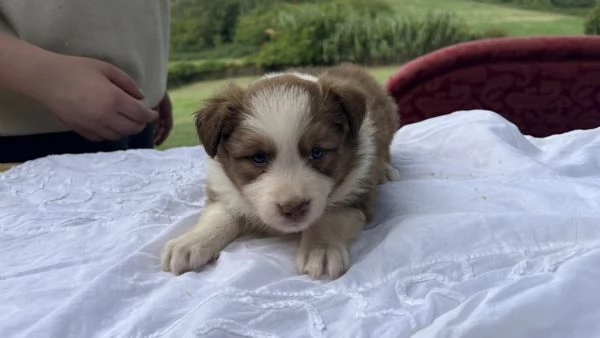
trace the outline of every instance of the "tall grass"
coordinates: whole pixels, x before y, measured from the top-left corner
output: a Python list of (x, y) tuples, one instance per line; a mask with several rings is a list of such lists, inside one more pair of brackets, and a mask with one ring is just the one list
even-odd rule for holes
[(356, 12), (345, 21), (335, 23), (330, 36), (322, 42), (323, 50), (323, 58), (326, 63), (335, 63), (343, 61), (351, 61), (369, 64), (394, 63), (406, 61), (448, 45), (479, 38), (479, 34), (470, 30), (461, 20), (451, 13), (441, 13), (432, 12), (422, 17), (402, 17), (386, 16), (375, 19), (365, 18)]
[[(483, 37), (504, 35), (502, 31), (478, 32), (471, 29), (463, 20), (451, 13), (434, 11), (414, 17), (397, 15), (385, 0), (332, 0), (298, 4), (287, 2), (272, 7), (268, 10), (256, 10), (242, 16), (237, 26), (235, 44), (228, 45), (233, 49), (215, 49), (214, 53), (222, 53), (234, 55), (236, 51), (257, 51), (245, 59), (243, 64), (233, 64), (228, 61), (193, 63), (185, 54), (178, 58), (183, 62), (173, 63), (169, 69), (169, 87), (174, 88), (191, 82), (209, 78), (222, 73), (229, 68), (251, 72), (291, 67), (324, 66), (345, 62), (353, 62), (365, 65), (380, 65), (399, 64), (446, 46)], [(348, 6), (347, 1), (352, 1), (353, 6)]]
[[(244, 35), (247, 41), (263, 41), (261, 49), (254, 57), (254, 61), (262, 67), (275, 68), (288, 66), (327, 65), (347, 61), (371, 65), (403, 62), (448, 45), (484, 37), (483, 33), (473, 31), (460, 19), (452, 13), (442, 12), (431, 12), (424, 16), (416, 17), (401, 17), (392, 12), (377, 13), (359, 10), (354, 7), (340, 6), (334, 3), (325, 5), (289, 6), (282, 8), (271, 14), (261, 12), (262, 27), (253, 27), (255, 36)], [(258, 22), (254, 18), (249, 18), (247, 22)], [(238, 27), (244, 29), (243, 20)]]

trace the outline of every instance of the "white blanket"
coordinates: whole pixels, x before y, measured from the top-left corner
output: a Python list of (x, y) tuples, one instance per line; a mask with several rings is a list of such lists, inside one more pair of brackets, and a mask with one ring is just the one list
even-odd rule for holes
[(176, 277), (159, 269), (159, 252), (164, 242), (193, 226), (203, 206), (204, 152), (198, 147), (172, 149), (166, 152), (136, 151), (74, 156), (59, 156), (33, 161), (0, 175), (0, 338), (25, 337), (335, 337), (544, 337), (599, 337), (600, 333), (600, 130), (576, 131), (543, 139), (522, 136), (514, 126), (491, 111), (465, 111), (407, 126), (397, 133), (392, 156), (403, 180), (382, 186), (375, 219), (352, 248), (352, 266), (349, 272), (336, 281), (312, 281), (295, 273), (295, 243), (277, 239), (241, 239), (228, 246), (216, 262), (199, 272)]

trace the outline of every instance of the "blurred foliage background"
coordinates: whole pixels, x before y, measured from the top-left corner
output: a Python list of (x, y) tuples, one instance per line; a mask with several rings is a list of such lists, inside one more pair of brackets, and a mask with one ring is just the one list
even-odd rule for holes
[(385, 81), (395, 68), (412, 59), (437, 49), (460, 42), (492, 37), (513, 36), (598, 34), (600, 30), (600, 1), (594, 0), (172, 0), (171, 35), (171, 58), (169, 68), (169, 85), (175, 109), (175, 128), (165, 147), (198, 144), (191, 126), (191, 114), (200, 102), (227, 79), (245, 82), (268, 71), (291, 67), (324, 66), (346, 61), (359, 63), (367, 67), (381, 81)]

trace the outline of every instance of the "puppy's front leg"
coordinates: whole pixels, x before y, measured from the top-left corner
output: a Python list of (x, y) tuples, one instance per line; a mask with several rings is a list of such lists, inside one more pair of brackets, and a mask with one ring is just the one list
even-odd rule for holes
[(302, 233), (297, 259), (297, 264), (298, 272), (302, 274), (307, 274), (314, 279), (318, 279), (325, 275), (332, 279), (338, 278), (348, 270), (350, 265), (350, 261), (349, 246), (362, 230), (366, 222), (365, 216), (363, 212), (357, 209), (351, 208), (341, 208), (339, 209), (327, 210), (323, 216), (314, 224)]
[(240, 235), (240, 227), (238, 223), (220, 203), (214, 203), (206, 206), (195, 227), (177, 238), (167, 242), (163, 249), (161, 258), (163, 271), (170, 271), (176, 275), (179, 275), (189, 271), (197, 270), (208, 262), (217, 257), (222, 249)]

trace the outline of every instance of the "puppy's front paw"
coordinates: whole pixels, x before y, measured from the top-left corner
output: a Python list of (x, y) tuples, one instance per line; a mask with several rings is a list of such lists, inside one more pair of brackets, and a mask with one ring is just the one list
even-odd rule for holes
[(385, 163), (384, 167), (383, 168), (383, 173), (382, 178), (380, 183), (382, 184), (390, 182), (399, 181), (400, 177), (399, 171), (395, 168), (389, 163)]
[(320, 245), (310, 246), (306, 248), (301, 248), (297, 256), (297, 267), (300, 274), (307, 274), (313, 279), (318, 279), (325, 275), (332, 279), (336, 279), (345, 273), (349, 267), (350, 256), (348, 251), (344, 246), (331, 244), (322, 244)]
[(169, 271), (176, 275), (180, 275), (186, 272), (197, 270), (218, 256), (219, 252), (213, 248), (212, 244), (207, 242), (205, 238), (193, 233), (187, 233), (175, 239), (168, 241), (164, 247), (162, 252), (161, 263), (163, 271)]

